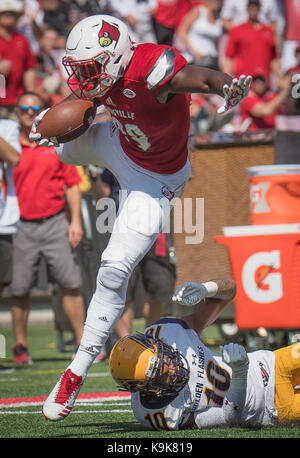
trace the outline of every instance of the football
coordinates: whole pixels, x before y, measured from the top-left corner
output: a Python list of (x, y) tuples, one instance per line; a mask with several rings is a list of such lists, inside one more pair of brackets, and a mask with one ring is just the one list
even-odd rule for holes
[(55, 137), (59, 143), (66, 143), (80, 136), (89, 128), (95, 117), (97, 110), (92, 101), (77, 99), (71, 100), (55, 105), (48, 110), (39, 123), (36, 131), (41, 134), (42, 138), (52, 139), (50, 137)]

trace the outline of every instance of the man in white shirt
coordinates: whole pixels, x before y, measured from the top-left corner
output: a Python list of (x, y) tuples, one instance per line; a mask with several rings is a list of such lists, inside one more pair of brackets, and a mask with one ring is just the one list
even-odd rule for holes
[(146, 42), (156, 43), (156, 38), (153, 26), (152, 16), (156, 10), (157, 0), (145, 0), (141, 1), (137, 0), (128, 0), (125, 2), (118, 0), (111, 0), (110, 4), (114, 14), (128, 24), (132, 41), (140, 43), (148, 43)]
[(1, 119), (0, 122), (0, 207), (0, 257), (1, 261), (0, 266), (0, 295), (5, 285), (10, 283), (11, 267), (12, 235), (17, 230), (16, 225), (19, 219), (19, 209), (18, 202), (12, 177), (13, 167), (19, 164), (21, 149), (19, 142), (19, 131), (18, 124), (11, 120)]

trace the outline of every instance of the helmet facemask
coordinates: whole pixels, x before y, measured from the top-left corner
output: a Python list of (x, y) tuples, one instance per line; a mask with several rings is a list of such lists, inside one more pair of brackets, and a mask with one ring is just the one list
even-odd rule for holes
[(161, 340), (144, 334), (139, 333), (126, 338), (133, 340), (146, 349), (151, 349), (151, 356), (148, 361), (147, 368), (143, 378), (126, 379), (126, 380), (120, 378), (115, 380), (120, 384), (120, 390), (124, 390), (134, 392), (139, 391), (144, 395), (154, 396), (160, 399), (165, 397), (176, 396), (188, 381), (189, 377), (189, 367), (185, 358), (175, 349)]
[[(63, 57), (63, 64), (68, 74), (68, 78), (67, 82), (72, 92), (80, 98), (87, 100), (93, 99), (95, 97), (104, 95), (112, 86), (116, 80), (106, 72), (106, 67), (111, 57), (108, 52), (103, 51), (96, 56), (92, 58), (84, 60), (74, 60), (69, 57)], [(79, 93), (74, 91), (79, 88)]]
[[(180, 352), (159, 339), (154, 339), (158, 347), (158, 363), (147, 385), (140, 392), (148, 395), (153, 394), (157, 397), (162, 398), (177, 395), (179, 392), (189, 380), (189, 368), (186, 360)], [(170, 374), (170, 370), (172, 370), (173, 374)]]

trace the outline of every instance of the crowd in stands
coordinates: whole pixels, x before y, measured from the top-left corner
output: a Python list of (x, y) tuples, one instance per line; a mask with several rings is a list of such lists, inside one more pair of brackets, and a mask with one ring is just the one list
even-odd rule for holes
[[(137, 42), (151, 42), (175, 46), (186, 58), (189, 63), (222, 70), (237, 77), (243, 73), (251, 75), (261, 81), (265, 91), (253, 89), (252, 102), (221, 122), (215, 119), (216, 108), (220, 102), (218, 97), (198, 95), (192, 96), (192, 112), (193, 130), (200, 133), (209, 130), (231, 131), (275, 127), (276, 113), (285, 111), (290, 104), (278, 103), (277, 93), (281, 93), (279, 100), (283, 100), (293, 73), (299, 72), (300, 36), (300, 1), (293, 0), (180, 0), (0, 0), (0, 73), (6, 77), (6, 98), (0, 99), (0, 114), (2, 118), (14, 117), (14, 105), (22, 91), (36, 90), (44, 100), (46, 106), (52, 106), (68, 94), (67, 75), (61, 62), (68, 33), (79, 20), (91, 14), (111, 14), (125, 21), (130, 26), (132, 41)], [(277, 102), (269, 104), (274, 97)]]

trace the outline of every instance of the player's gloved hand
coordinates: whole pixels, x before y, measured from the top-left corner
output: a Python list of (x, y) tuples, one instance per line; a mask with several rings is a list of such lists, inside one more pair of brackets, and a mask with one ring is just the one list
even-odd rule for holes
[(224, 99), (225, 97), (224, 105), (217, 110), (218, 114), (223, 114), (227, 112), (243, 101), (248, 95), (250, 90), (250, 84), (253, 78), (250, 76), (241, 75), (239, 79), (234, 78), (230, 87), (228, 85), (224, 85), (223, 87)]
[(207, 296), (207, 289), (203, 284), (194, 282), (186, 282), (178, 288), (175, 292), (171, 300), (178, 303), (182, 305), (191, 306), (196, 304), (200, 301)]
[(41, 138), (41, 134), (37, 132), (37, 127), (39, 123), (43, 117), (50, 108), (44, 110), (37, 116), (36, 116), (32, 125), (31, 131), (29, 135), (29, 139), (36, 142), (39, 146), (44, 146), (49, 147), (58, 146), (59, 144), (56, 138), (55, 137), (51, 137), (50, 139), (45, 138)]
[(238, 344), (232, 342), (220, 347), (222, 358), (222, 360), (232, 368), (233, 372), (237, 373), (247, 371), (249, 363), (249, 359), (246, 351), (244, 347)]

